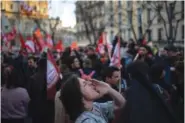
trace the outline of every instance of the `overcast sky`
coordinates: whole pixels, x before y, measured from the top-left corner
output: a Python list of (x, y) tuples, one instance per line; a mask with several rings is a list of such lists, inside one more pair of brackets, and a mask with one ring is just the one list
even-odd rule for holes
[(49, 2), (49, 7), (52, 7), (49, 10), (49, 16), (52, 17), (60, 17), (60, 18), (62, 21), (64, 27), (74, 27), (76, 23), (75, 12), (75, 0), (65, 0), (66, 2), (59, 0), (51, 0), (53, 1)]

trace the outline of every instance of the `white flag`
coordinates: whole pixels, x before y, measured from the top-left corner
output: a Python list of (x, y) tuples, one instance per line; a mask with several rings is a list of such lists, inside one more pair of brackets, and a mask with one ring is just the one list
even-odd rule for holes
[(120, 65), (120, 59), (121, 61), (120, 56), (120, 38), (118, 38), (118, 41), (115, 47), (113, 55), (110, 62), (110, 66), (113, 66), (120, 67), (121, 63)]
[(26, 45), (26, 49), (28, 53), (35, 53), (35, 45), (33, 41), (31, 40), (27, 40), (25, 44)]

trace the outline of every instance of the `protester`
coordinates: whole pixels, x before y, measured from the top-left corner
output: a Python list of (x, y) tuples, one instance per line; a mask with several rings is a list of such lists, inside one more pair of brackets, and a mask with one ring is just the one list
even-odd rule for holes
[(6, 70), (5, 85), (2, 87), (1, 92), (1, 122), (4, 123), (24, 123), (25, 118), (26, 119), (28, 112), (28, 104), (30, 100), (30, 98), (28, 94), (27, 90), (21, 87), (22, 86), (20, 81), (20, 77), (17, 71), (13, 66), (10, 66), (6, 68), (7, 72)]
[(37, 65), (36, 60), (34, 56), (29, 56), (28, 59), (28, 65), (26, 73), (28, 78), (31, 77), (35, 72), (36, 74), (37, 69)]
[[(109, 118), (113, 118), (113, 111), (119, 109), (123, 107), (125, 103), (125, 99), (118, 92), (113, 89), (107, 84), (106, 83), (95, 80), (86, 81), (77, 77), (78, 76), (72, 75), (65, 83), (65, 84), (62, 89), (61, 94), (61, 100), (66, 110), (70, 117), (70, 119), (76, 123), (83, 123), (96, 122), (107, 123)], [(114, 100), (114, 104), (113, 102), (99, 103), (93, 103), (94, 100), (101, 97), (106, 94), (109, 94)]]
[[(105, 68), (104, 72), (104, 76), (103, 78), (105, 79), (102, 79), (114, 89), (117, 91), (119, 91), (119, 86), (120, 76), (120, 72), (118, 68), (114, 67), (108, 67), (106, 68)], [(98, 102), (104, 102), (111, 101), (113, 100), (110, 95), (106, 94), (108, 95), (105, 95), (97, 100), (95, 101)]]
[[(53, 104), (49, 104), (49, 102), (47, 100), (46, 76), (46, 60), (47, 59), (43, 58), (39, 60), (38, 67), (38, 72), (34, 74), (34, 75), (30, 77), (30, 80), (28, 84), (28, 92), (30, 96), (31, 100), (30, 103), (29, 112), (30, 110), (30, 115), (32, 118), (32, 122), (35, 123), (42, 123), (40, 122), (50, 123), (52, 122), (52, 118), (54, 114), (55, 113), (51, 113), (54, 112), (54, 101), (53, 99)], [(48, 109), (51, 108), (53, 107), (53, 112), (52, 109)], [(49, 115), (50, 113), (50, 117)]]
[[(164, 123), (175, 123), (179, 120), (183, 123), (184, 76), (184, 56), (183, 49), (175, 47), (174, 45), (168, 45), (162, 49), (157, 47), (144, 39), (139, 39), (137, 42), (131, 39), (127, 43), (117, 34), (111, 44), (106, 40), (106, 36), (102, 38), (104, 33), (102, 33), (97, 46), (89, 45), (85, 47), (71, 46), (65, 48), (61, 46), (56, 49), (55, 46), (47, 48), (47, 43), (41, 42), (45, 40), (45, 39), (34, 37), (35, 47), (35, 53), (28, 53), (26, 47), (22, 46), (24, 42), (21, 42), (21, 50), (19, 53), (6, 51), (2, 51), (2, 59), (1, 63), (2, 73), (2, 100), (4, 106), (2, 110), (4, 114), (8, 112), (9, 114), (11, 107), (4, 107), (9, 104), (4, 103), (14, 94), (8, 95), (11, 90), (22, 90), (21, 95), (29, 94), (28, 99), (23, 101), (29, 101), (30, 96), (29, 109), (24, 111), (25, 116), (21, 115), (21, 123), (27, 114), (29, 114), (28, 119), (32, 119), (29, 121), (25, 121), (25, 123), (74, 123), (72, 122), (81, 123), (91, 122), (102, 123), (133, 123), (137, 122)], [(11, 74), (15, 75), (14, 70), (16, 70), (16, 77), (14, 77), (14, 83), (20, 83), (15, 87), (7, 88), (6, 86), (10, 79), (9, 77)], [(113, 101), (121, 103), (119, 108), (121, 108), (125, 102), (124, 98), (128, 99), (126, 105), (120, 110), (115, 110), (113, 113)], [(8, 118), (18, 120), (14, 117), (4, 117), (8, 115), (3, 115), (2, 119), (5, 122)], [(14, 98), (12, 97), (12, 105), (16, 104)], [(24, 97), (17, 97), (18, 101)], [(16, 110), (22, 107), (18, 106)], [(14, 95), (18, 95), (16, 91)], [(28, 106), (24, 106), (25, 110)], [(29, 92), (24, 91), (25, 89)], [(99, 81), (93, 79), (98, 79)]]
[(127, 71), (131, 80), (131, 85), (126, 94), (126, 98), (127, 102), (125, 107), (122, 111), (122, 113), (120, 119), (118, 123), (138, 123), (138, 121), (144, 123), (149, 123), (147, 122), (154, 123), (174, 123), (178, 122), (173, 112), (163, 99), (156, 91), (153, 87), (152, 84), (149, 79), (149, 67), (145, 62), (139, 61), (137, 61), (132, 63), (127, 67)]
[(78, 71), (81, 67), (80, 64), (80, 60), (75, 56), (69, 56), (68, 59), (68, 64), (67, 64), (70, 69), (71, 72), (78, 73)]
[(151, 75), (151, 80), (153, 84), (154, 89), (164, 98), (164, 100), (170, 104), (171, 103), (170, 101), (171, 99), (169, 91), (167, 91), (171, 88), (165, 83), (164, 79), (165, 73), (164, 66), (160, 64), (155, 64), (151, 66), (150, 77)]

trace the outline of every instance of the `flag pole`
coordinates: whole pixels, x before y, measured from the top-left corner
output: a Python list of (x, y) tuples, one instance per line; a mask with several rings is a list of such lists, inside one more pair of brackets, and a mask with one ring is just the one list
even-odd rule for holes
[(119, 87), (119, 93), (121, 93), (121, 67), (122, 69), (121, 62), (121, 58), (120, 53), (121, 55), (120, 50), (120, 36), (118, 36), (118, 40), (119, 50), (119, 70), (120, 74)]

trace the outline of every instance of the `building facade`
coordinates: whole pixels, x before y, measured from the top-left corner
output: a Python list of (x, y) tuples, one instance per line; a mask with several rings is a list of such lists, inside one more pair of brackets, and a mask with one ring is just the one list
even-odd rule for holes
[[(111, 41), (114, 39), (115, 35), (120, 34), (120, 35), (125, 41), (129, 40), (129, 39), (134, 37), (133, 32), (132, 34), (131, 24), (135, 30), (136, 18), (136, 8), (134, 2), (135, 1), (106, 1), (106, 5), (105, 7), (106, 11), (105, 16), (105, 20), (107, 21), (108, 25), (106, 27), (105, 31), (107, 34), (107, 38), (110, 42)], [(136, 33), (137, 35), (137, 32)]]
[[(14, 25), (23, 35), (24, 36), (29, 35), (31, 34), (33, 30), (36, 26), (35, 21), (34, 23), (33, 19), (37, 19), (36, 18), (41, 20), (46, 19), (48, 19), (48, 5), (47, 1), (24, 1), (27, 5), (33, 7), (32, 13), (28, 15), (25, 13), (21, 7), (21, 2), (23, 1), (7, 1), (3, 0), (2, 2), (1, 0), (1, 12), (5, 18), (9, 21), (9, 31)], [(3, 27), (3, 22), (2, 25)]]
[[(24, 38), (25, 37), (31, 35), (32, 35), (33, 31), (38, 25), (39, 23), (40, 28), (46, 32), (46, 33), (51, 34), (55, 31), (55, 34), (54, 39), (57, 41), (61, 35), (60, 30), (62, 30), (62, 22), (59, 17), (58, 19), (53, 18), (49, 18), (48, 11), (48, 1), (24, 1), (27, 5), (33, 8), (32, 13), (28, 15), (23, 10), (21, 7), (21, 2), (23, 1), (10, 1), (2, 0), (1, 3), (1, 9), (2, 17), (1, 15), (2, 24), (2, 28), (1, 26), (3, 32), (9, 32), (12, 28), (14, 25), (18, 31), (20, 31)], [(19, 37), (17, 36), (15, 40), (17, 45), (21, 45), (19, 43)], [(57, 25), (55, 29), (53, 29), (55, 26), (57, 22)], [(37, 19), (37, 23), (36, 23), (34, 19)]]

